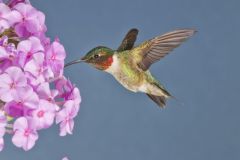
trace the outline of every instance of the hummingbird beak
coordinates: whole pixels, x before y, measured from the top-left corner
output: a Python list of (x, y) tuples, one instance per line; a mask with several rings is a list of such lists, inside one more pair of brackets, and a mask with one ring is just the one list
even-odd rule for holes
[(75, 60), (68, 63), (64, 65), (64, 68), (73, 64), (80, 63), (80, 62), (84, 62), (86, 60), (82, 59), (77, 59), (79, 60)]

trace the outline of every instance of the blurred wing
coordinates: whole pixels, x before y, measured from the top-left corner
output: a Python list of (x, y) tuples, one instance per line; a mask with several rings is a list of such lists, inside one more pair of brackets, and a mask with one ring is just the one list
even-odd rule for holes
[(175, 48), (177, 47), (194, 34), (196, 31), (192, 29), (184, 29), (180, 30), (176, 30), (154, 38), (146, 42), (145, 42), (139, 46), (140, 50), (139, 48), (140, 51), (136, 52), (143, 58), (139, 59), (138, 65), (143, 71), (148, 70), (148, 69), (151, 65), (152, 64), (161, 59), (165, 56)]
[(138, 34), (138, 30), (134, 28), (130, 30), (129, 30), (127, 34), (125, 36), (121, 44), (117, 50), (119, 52), (126, 50), (128, 50), (132, 49), (136, 40)]

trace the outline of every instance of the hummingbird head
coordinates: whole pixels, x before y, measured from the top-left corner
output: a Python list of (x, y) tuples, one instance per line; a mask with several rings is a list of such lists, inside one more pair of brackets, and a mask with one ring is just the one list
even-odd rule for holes
[(66, 67), (70, 65), (78, 63), (83, 62), (87, 63), (100, 70), (105, 70), (109, 67), (110, 67), (113, 61), (113, 58), (114, 50), (111, 49), (103, 46), (98, 46), (89, 51), (85, 56), (80, 59), (75, 60), (70, 62), (64, 65), (66, 66), (63, 67)]
[(112, 49), (102, 46), (98, 46), (89, 51), (85, 56), (81, 58), (81, 62), (82, 61), (91, 65), (96, 68), (100, 70), (105, 70), (109, 67), (110, 67), (113, 61), (113, 57), (114, 51)]

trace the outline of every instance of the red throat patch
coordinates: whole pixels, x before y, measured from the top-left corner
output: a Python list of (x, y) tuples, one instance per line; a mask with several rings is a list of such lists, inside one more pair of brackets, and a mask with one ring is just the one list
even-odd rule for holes
[(106, 70), (107, 69), (112, 65), (113, 61), (113, 57), (111, 56), (109, 57), (104, 61), (100, 64), (100, 65), (102, 69), (102, 70)]

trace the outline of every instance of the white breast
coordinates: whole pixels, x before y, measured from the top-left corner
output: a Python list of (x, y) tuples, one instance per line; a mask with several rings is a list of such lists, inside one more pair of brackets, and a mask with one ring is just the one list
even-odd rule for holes
[(119, 66), (120, 66), (118, 57), (115, 53), (115, 55), (113, 55), (113, 62), (111, 66), (107, 69), (105, 71), (111, 74), (121, 85), (127, 89), (132, 91), (134, 92), (138, 91), (136, 90), (138, 89), (133, 86), (129, 86), (126, 82), (125, 84), (124, 78), (124, 75), (122, 74), (121, 69)]
[(107, 69), (105, 71), (113, 75), (115, 73), (119, 72), (119, 62), (118, 58), (116, 54), (114, 54), (113, 57), (113, 61), (110, 67)]

